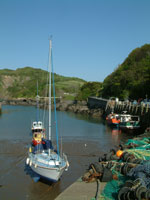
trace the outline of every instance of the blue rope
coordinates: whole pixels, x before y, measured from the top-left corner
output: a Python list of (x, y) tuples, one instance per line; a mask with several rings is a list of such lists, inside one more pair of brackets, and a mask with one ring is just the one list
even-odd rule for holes
[(59, 149), (58, 136), (58, 132), (57, 119), (56, 106), (55, 93), (55, 85), (54, 76), (53, 63), (52, 56), (52, 52), (51, 50), (51, 55), (52, 65), (52, 69), (53, 83), (53, 89), (54, 103), (54, 112), (55, 116), (56, 128), (56, 135), (57, 149), (58, 159), (59, 157)]

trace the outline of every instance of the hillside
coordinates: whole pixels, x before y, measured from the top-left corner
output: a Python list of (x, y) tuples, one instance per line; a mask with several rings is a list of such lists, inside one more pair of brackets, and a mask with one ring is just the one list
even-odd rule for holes
[(134, 49), (125, 60), (113, 73), (106, 77), (106, 78), (103, 83), (103, 92), (100, 94), (105, 97), (109, 97), (113, 96), (118, 97), (122, 99), (130, 98), (133, 99), (146, 98), (146, 95), (149, 99), (150, 97), (150, 44), (145, 44), (145, 45), (139, 48)]
[(100, 82), (87, 82), (83, 84), (81, 88), (80, 88), (78, 93), (76, 97), (77, 100), (88, 100), (86, 99), (90, 96), (97, 96), (97, 98), (102, 90), (102, 83)]
[[(36, 97), (37, 93), (37, 80), (38, 82), (38, 91), (40, 96), (46, 96), (46, 88), (48, 76), (48, 72), (40, 69), (37, 69), (29, 67), (24, 67), (26, 68), (20, 68), (16, 70), (12, 70), (6, 69), (0, 70), (0, 98), (19, 98), (23, 97), (28, 98), (32, 98)], [(54, 73), (55, 78), (56, 96), (62, 96), (65, 98), (74, 98), (74, 95), (78, 92), (79, 88), (86, 82), (84, 80), (77, 78), (66, 77), (55, 74)]]
[[(114, 97), (118, 97), (121, 99), (136, 99), (150, 97), (150, 44), (146, 44), (139, 48), (134, 49), (128, 56), (122, 64), (117, 67), (113, 73), (106, 77), (103, 83), (97, 82), (87, 82), (81, 79), (77, 78), (60, 76), (61, 75), (54, 74), (55, 80), (56, 96), (61, 96), (66, 99), (72, 99), (76, 98), (78, 100), (86, 100), (88, 96), (101, 96), (107, 98), (114, 96)], [(32, 98), (36, 97), (37, 93), (37, 80), (39, 85), (38, 90), (40, 96), (46, 96), (46, 88), (47, 82), (48, 72), (43, 70), (29, 67), (26, 67), (15, 70), (11, 70), (7, 69), (0, 70), (0, 98), (19, 98), (23, 97), (28, 98)]]

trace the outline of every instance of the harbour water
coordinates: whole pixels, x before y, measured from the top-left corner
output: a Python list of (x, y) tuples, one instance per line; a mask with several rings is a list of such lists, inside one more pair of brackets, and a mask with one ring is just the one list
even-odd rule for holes
[[(60, 138), (60, 142), (62, 144), (63, 151), (67, 154), (70, 165), (69, 170), (63, 174), (60, 181), (56, 183), (52, 183), (42, 180), (36, 183), (32, 179), (30, 175), (30, 170), (25, 165), (29, 144), (31, 141), (31, 123), (36, 119), (36, 107), (18, 106), (2, 105), (2, 113), (0, 116), (0, 187), (0, 199), (7, 200), (47, 200), (47, 199), (52, 200), (66, 188), (83, 174), (88, 167), (90, 163), (97, 161), (99, 157), (122, 142), (131, 137), (131, 136), (116, 130), (112, 130), (106, 126), (104, 121), (99, 119), (93, 119), (89, 117), (67, 112), (58, 111), (58, 127)], [(40, 109), (40, 116), (43, 117), (43, 111)], [(53, 137), (54, 141), (55, 137)]]

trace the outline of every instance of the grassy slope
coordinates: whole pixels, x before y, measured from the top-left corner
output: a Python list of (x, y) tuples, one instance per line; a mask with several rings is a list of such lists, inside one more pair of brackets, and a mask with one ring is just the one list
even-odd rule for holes
[[(8, 98), (8, 97), (12, 98), (25, 97), (35, 97), (36, 95), (37, 81), (38, 81), (39, 88), (38, 86), (39, 95), (41, 96), (45, 96), (46, 92), (45, 93), (46, 88), (47, 80), (48, 73), (46, 71), (29, 67), (24, 67), (26, 68), (21, 68), (16, 70), (12, 70), (6, 69), (0, 70), (0, 97), (4, 97)], [(86, 82), (84, 80), (77, 78), (66, 77), (55, 74), (55, 78), (56, 96), (64, 96), (64, 93), (69, 93), (69, 95), (67, 96), (74, 95), (78, 92), (79, 88)]]

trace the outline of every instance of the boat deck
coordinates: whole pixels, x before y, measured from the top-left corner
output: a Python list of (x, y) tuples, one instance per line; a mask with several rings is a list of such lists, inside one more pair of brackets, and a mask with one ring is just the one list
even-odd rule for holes
[(66, 166), (66, 164), (65, 160), (58, 156), (58, 154), (54, 153), (53, 153), (49, 155), (48, 152), (42, 152), (44, 153), (40, 153), (34, 154), (30, 153), (30, 156), (29, 156), (32, 160), (33, 163), (39, 165), (43, 167), (49, 168), (50, 166), (54, 168), (58, 168), (58, 167), (60, 168), (61, 166), (61, 168)]

